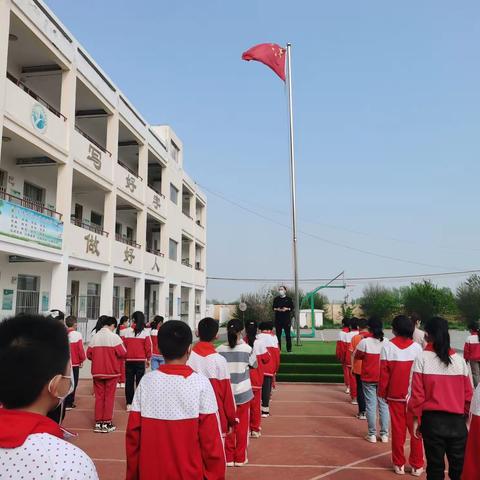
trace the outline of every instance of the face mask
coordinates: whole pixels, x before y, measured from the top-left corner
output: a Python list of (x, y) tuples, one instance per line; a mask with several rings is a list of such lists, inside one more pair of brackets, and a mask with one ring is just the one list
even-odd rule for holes
[(285, 297), (286, 293), (285, 290), (279, 290), (279, 294), (281, 297)]
[[(57, 408), (64, 400), (67, 397), (73, 392), (74, 388), (74, 380), (72, 376), (73, 375), (66, 376), (61, 374), (61, 378), (69, 379), (70, 381), (70, 385), (69, 389), (65, 395), (61, 396), (57, 396), (55, 397), (59, 400), (57, 406), (54, 408)], [(52, 393), (51, 389), (51, 385), (55, 377), (50, 380), (48, 387), (48, 392)]]

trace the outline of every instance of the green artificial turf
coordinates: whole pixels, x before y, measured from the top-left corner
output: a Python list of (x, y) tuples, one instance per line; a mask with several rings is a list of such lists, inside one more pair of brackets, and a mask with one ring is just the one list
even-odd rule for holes
[[(301, 339), (302, 346), (296, 346), (296, 339), (292, 339), (292, 354), (305, 354), (328, 355), (335, 355), (336, 346), (336, 342), (332, 341), (329, 342), (325, 341), (318, 341), (312, 340), (312, 341)], [(285, 340), (282, 337), (282, 353), (286, 352)]]

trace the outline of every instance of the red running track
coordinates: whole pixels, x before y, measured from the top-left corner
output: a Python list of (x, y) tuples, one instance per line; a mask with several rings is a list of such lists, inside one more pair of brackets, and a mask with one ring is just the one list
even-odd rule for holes
[[(262, 421), (262, 438), (251, 439), (249, 449), (249, 465), (241, 468), (228, 468), (227, 479), (232, 480), (261, 479), (266, 480), (319, 480), (325, 478), (335, 480), (370, 480), (396, 478), (391, 469), (390, 444), (370, 444), (363, 439), (366, 432), (366, 422), (355, 419), (356, 408), (349, 403), (349, 398), (344, 394), (342, 385), (296, 384), (278, 384), (271, 406), (272, 416)], [(77, 408), (67, 413), (64, 425), (80, 435), (73, 442), (88, 453), (95, 463), (101, 480), (120, 480), (124, 478), (125, 468), (125, 454), (124, 441), (127, 418), (123, 389), (117, 389), (114, 422), (119, 430), (111, 434), (93, 434), (93, 405), (92, 384), (90, 380), (81, 380), (77, 393)]]

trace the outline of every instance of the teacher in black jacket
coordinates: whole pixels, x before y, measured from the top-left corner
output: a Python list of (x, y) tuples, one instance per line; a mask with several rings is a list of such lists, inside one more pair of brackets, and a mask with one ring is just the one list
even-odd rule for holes
[(281, 342), (282, 332), (284, 329), (285, 333), (287, 352), (291, 352), (292, 347), (291, 336), (291, 317), (294, 306), (292, 299), (286, 295), (286, 286), (280, 286), (278, 290), (279, 295), (273, 299), (273, 309), (275, 313), (275, 328), (280, 350), (281, 350)]

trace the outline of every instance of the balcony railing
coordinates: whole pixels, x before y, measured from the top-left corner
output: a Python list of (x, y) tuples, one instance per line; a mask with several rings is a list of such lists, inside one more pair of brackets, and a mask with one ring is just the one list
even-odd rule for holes
[(147, 247), (146, 250), (148, 252), (160, 257), (164, 257), (164, 254), (159, 250), (152, 248)]
[(133, 175), (141, 181), (143, 181), (142, 177), (137, 174), (139, 173), (134, 172), (133, 169), (132, 169), (124, 163), (119, 160), (118, 159), (118, 164), (128, 171), (129, 173)]
[(182, 259), (181, 264), (190, 268), (192, 268), (192, 264), (191, 266), (190, 261), (189, 259)]
[(141, 248), (141, 245), (140, 245), (133, 240), (126, 237), (122, 235), (118, 234), (115, 235), (116, 240), (120, 242), (131, 246), (137, 248)]
[(7, 73), (7, 78), (14, 83), (29, 95), (44, 106), (58, 117), (63, 119), (65, 121), (67, 120), (65, 116), (48, 103), (48, 102), (35, 92), (32, 90), (25, 84), (8, 72)]
[(104, 230), (103, 230), (102, 226), (96, 225), (91, 223), (87, 223), (78, 218), (72, 215), (71, 219), (71, 223), (77, 226), (106, 237), (110, 236), (109, 235), (109, 233)]
[(21, 197), (9, 194), (3, 189), (5, 188), (0, 188), (0, 199), (2, 199), (21, 206), (38, 212), (61, 221), (62, 219), (62, 214), (46, 207), (43, 203), (35, 201), (25, 197)]
[(75, 130), (84, 137), (91, 143), (93, 144), (105, 153), (109, 155), (111, 158), (112, 154), (106, 148), (101, 145), (94, 139), (89, 135), (79, 128), (78, 125), (75, 125)]
[(162, 198), (164, 199), (166, 198), (165, 195), (158, 191), (153, 185), (149, 184), (148, 183), (148, 187), (152, 190), (158, 195)]

